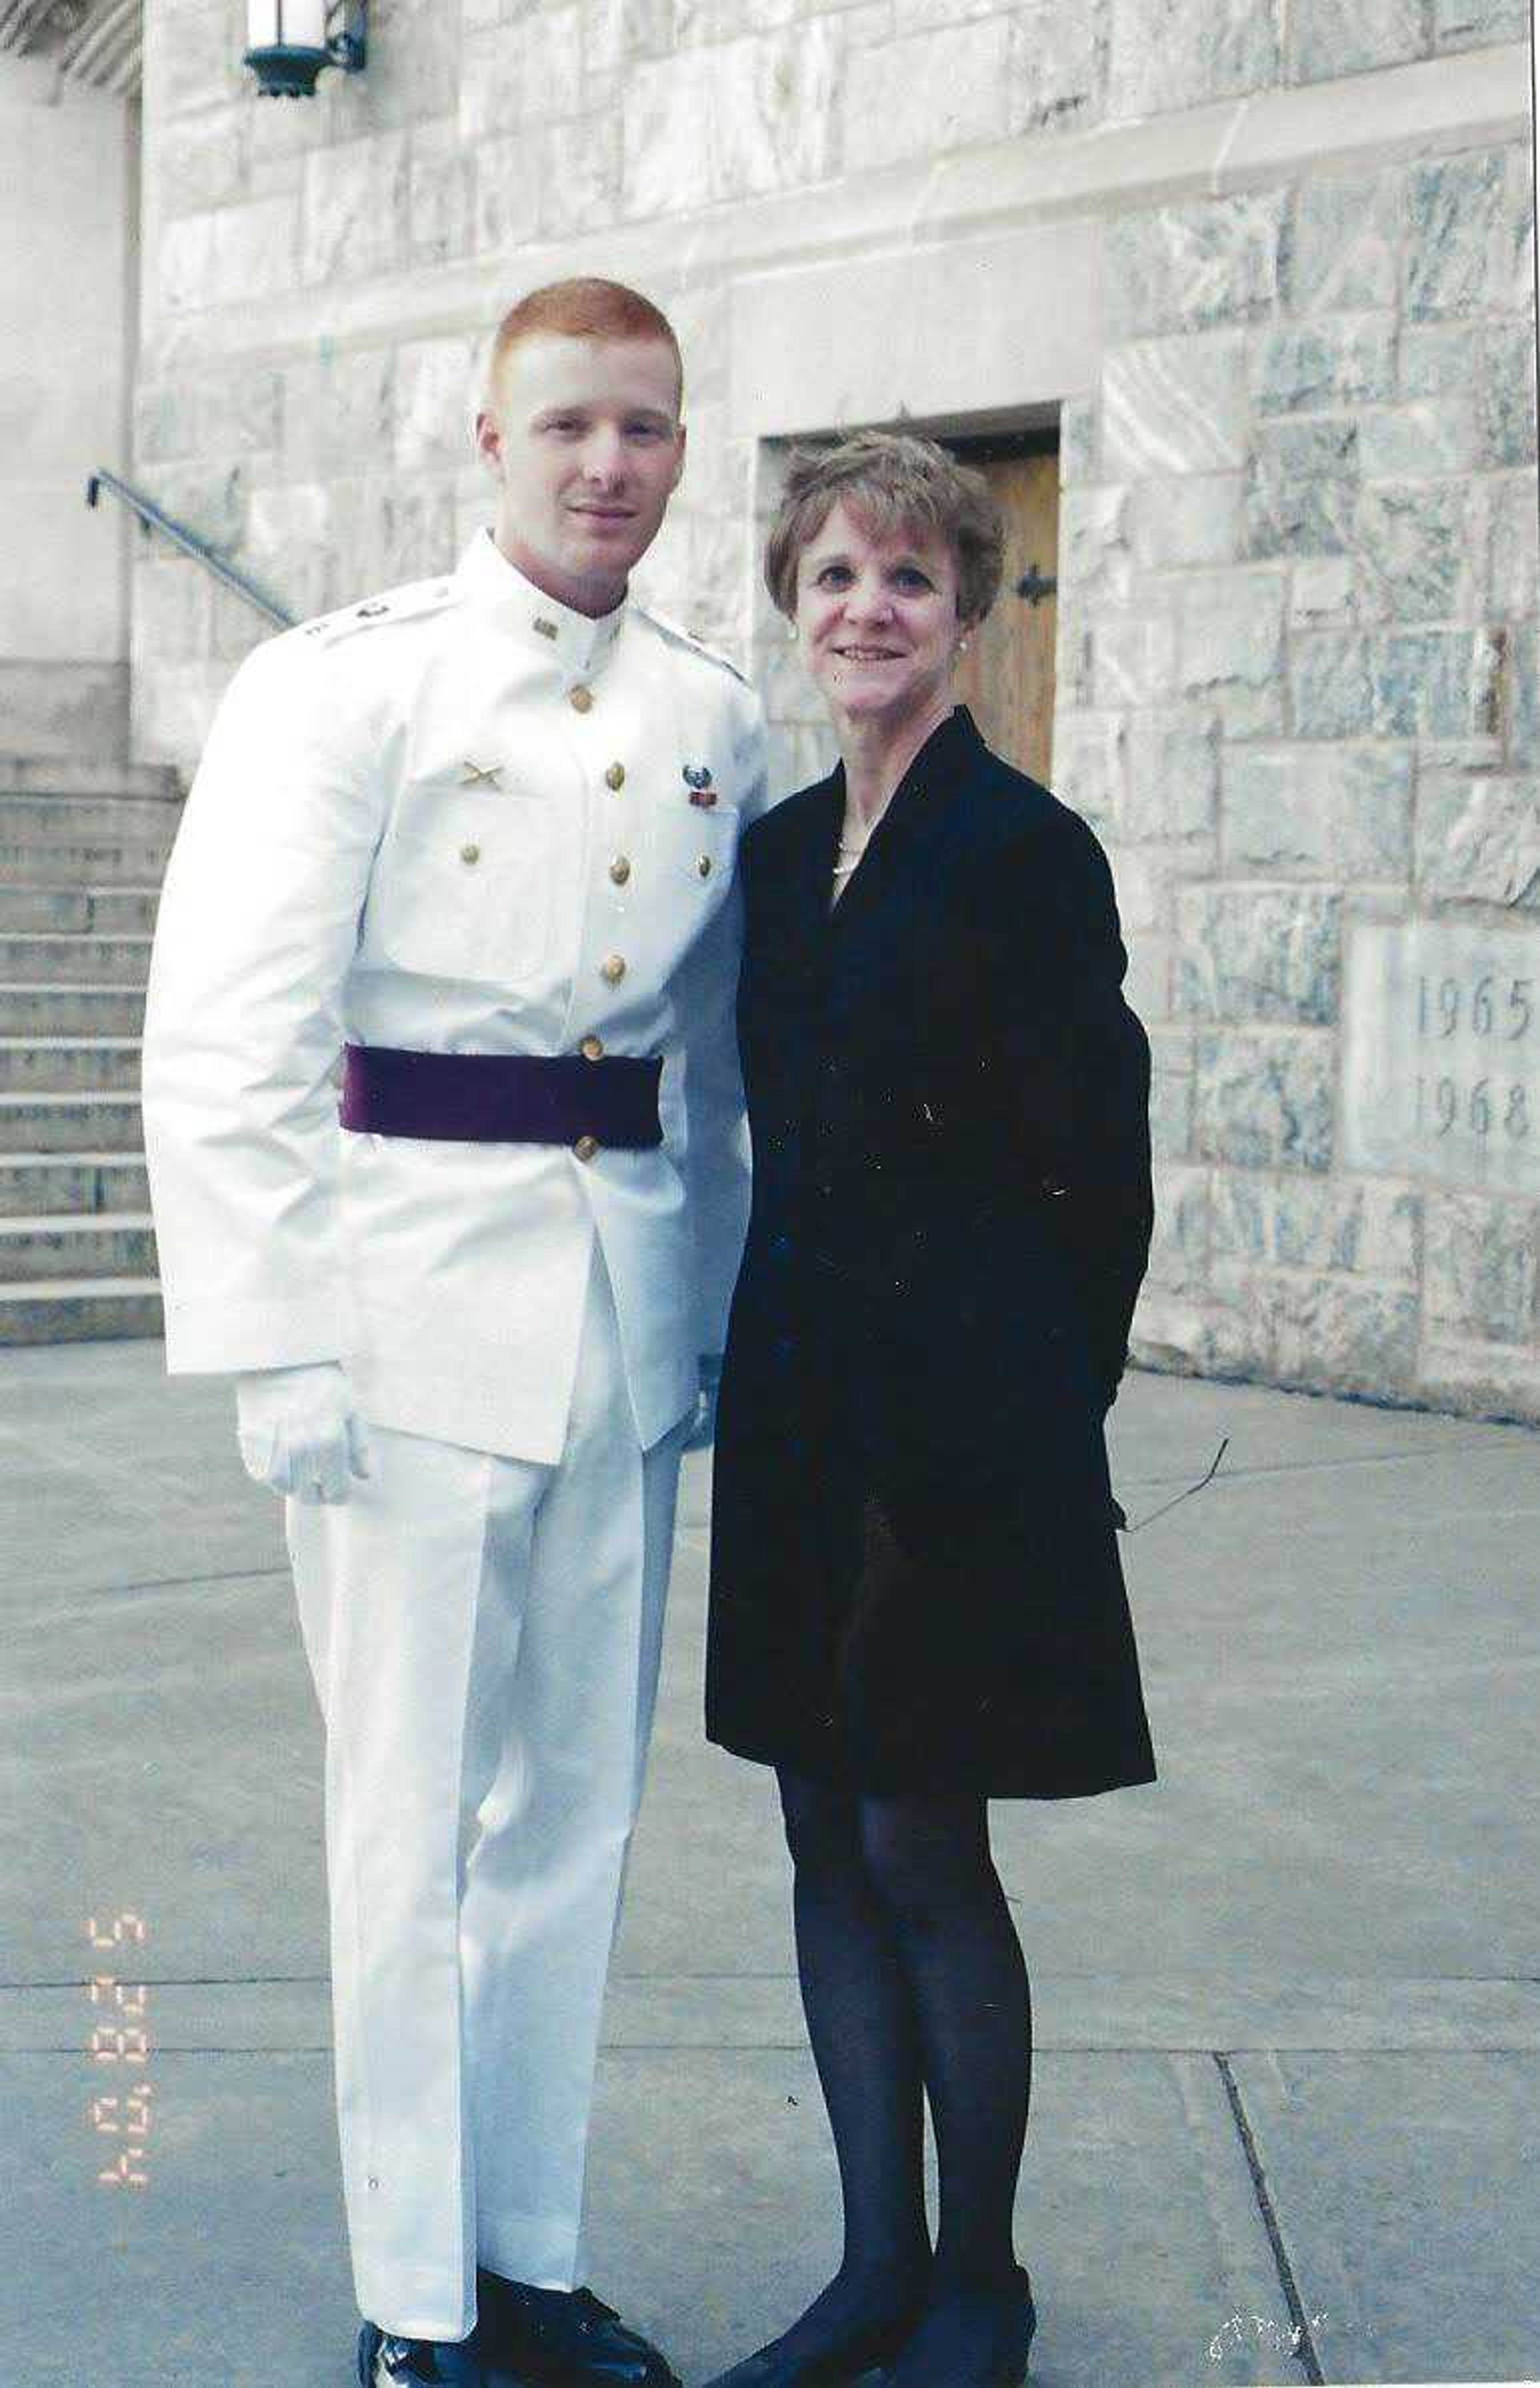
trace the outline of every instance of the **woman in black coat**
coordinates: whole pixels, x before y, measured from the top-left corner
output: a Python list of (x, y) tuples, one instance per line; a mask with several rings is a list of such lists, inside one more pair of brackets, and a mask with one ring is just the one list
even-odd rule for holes
[[(950, 688), (957, 656), (999, 587), (1002, 534), (986, 486), (927, 440), (872, 432), (794, 462), (766, 573), (839, 733), (841, 766), (764, 817), (743, 845), (745, 945), (738, 1018), (754, 1151), (754, 1206), (729, 1336), (718, 1417), (707, 1680), (709, 1737), (777, 1770), (791, 1853), (803, 1999), (840, 2163), (846, 2244), (835, 2279), (786, 2333), (721, 2378), (715, 2388), (816, 2388), (887, 2362), (889, 2388), (1005, 2388), (1024, 2378), (1035, 2311), (1011, 2233), (1030, 2078), (1030, 2011), (1025, 1964), (988, 1849), (987, 1798), (1086, 1796), (1154, 1776), (1102, 1441), (1151, 1236), (1147, 1038), (1119, 992), (1126, 966), (1107, 860), (1083, 820), (990, 752)], [(930, 2246), (921, 2164), (925, 2098), (938, 2147), (940, 2229)]]

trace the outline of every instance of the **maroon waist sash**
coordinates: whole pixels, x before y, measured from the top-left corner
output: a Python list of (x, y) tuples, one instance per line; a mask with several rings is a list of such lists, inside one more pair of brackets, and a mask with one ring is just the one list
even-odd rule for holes
[(662, 1143), (657, 1097), (662, 1063), (658, 1058), (608, 1057), (598, 1059), (450, 1053), (346, 1045), (339, 1113), (342, 1126), (350, 1131), (432, 1140), (576, 1144), (589, 1138), (595, 1147), (645, 1149)]

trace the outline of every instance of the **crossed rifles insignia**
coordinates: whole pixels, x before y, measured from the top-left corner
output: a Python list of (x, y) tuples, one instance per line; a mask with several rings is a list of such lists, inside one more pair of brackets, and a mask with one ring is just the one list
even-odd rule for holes
[[(712, 807), (718, 800), (709, 766), (685, 765), (682, 773), (690, 793), (689, 799), (692, 805), (700, 807)], [(484, 784), (496, 788), (500, 785), (502, 765), (482, 765), (466, 756), (463, 762), (462, 786), (468, 787)]]

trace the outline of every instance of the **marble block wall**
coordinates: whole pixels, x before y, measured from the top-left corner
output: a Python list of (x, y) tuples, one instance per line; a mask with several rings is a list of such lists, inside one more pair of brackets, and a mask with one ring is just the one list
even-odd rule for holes
[[(821, 258), (935, 254), (977, 227), (1095, 225), (1094, 362), (1059, 390), (1063, 472), (1055, 784), (1108, 844), (1133, 957), (1131, 989), (1154, 1042), (1160, 1230), (1134, 1348), (1147, 1364), (1540, 1418), (1540, 606), (1537, 603), (1533, 223), (1519, 0), (374, 0), (368, 72), (326, 76), (313, 103), (261, 102), (243, 67), (240, 0), (146, 0), (143, 304), (134, 456), (137, 477), (297, 615), (444, 567), (488, 505), (467, 432), (481, 340), (514, 295), (565, 272), (613, 272), (668, 308), (687, 351), (689, 475), (643, 578), (644, 592), (749, 662), (766, 688), (783, 789), (821, 768), (828, 740), (757, 584), (758, 536), (780, 462), (732, 357), (734, 288)], [(222, 687), (261, 624), (185, 562), (144, 552), (134, 575), (134, 705), (139, 752), (189, 761)], [(969, 408), (928, 393), (924, 346), (887, 411), (966, 431)], [(841, 342), (842, 319), (809, 305), (796, 330), (810, 360)], [(1023, 291), (1023, 361), (1054, 293)]]
[[(1056, 781), (1110, 845), (1133, 959), (1132, 989), (1154, 1041), (1160, 1227), (1136, 1349), (1154, 1364), (1540, 1416), (1536, 1293), (1540, 1165), (1540, 859), (1533, 199), (1528, 146), (1474, 149), (1121, 218), (1110, 235), (1106, 348), (1098, 390), (1065, 410)], [(1400, 1010), (1355, 1035), (1351, 959), (1361, 942), (1360, 1010), (1399, 971)]]

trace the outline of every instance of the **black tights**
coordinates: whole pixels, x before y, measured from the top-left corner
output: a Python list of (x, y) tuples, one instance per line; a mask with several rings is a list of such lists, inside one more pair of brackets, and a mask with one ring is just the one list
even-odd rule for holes
[[(834, 2139), (844, 2202), (845, 2250), (839, 2274), (798, 2324), (809, 2344), (935, 2299), (994, 2289), (1012, 2277), (1012, 2211), (1028, 2112), (1032, 2021), (1025, 1967), (990, 1850), (983, 1797), (883, 1797), (849, 1792), (783, 1770), (779, 1784), (795, 1872), (795, 1914), (800, 1982), (809, 2035)], [(926, 2229), (923, 2167), (923, 2113), (929, 2098), (940, 2181), (939, 2233), (932, 2259)]]

